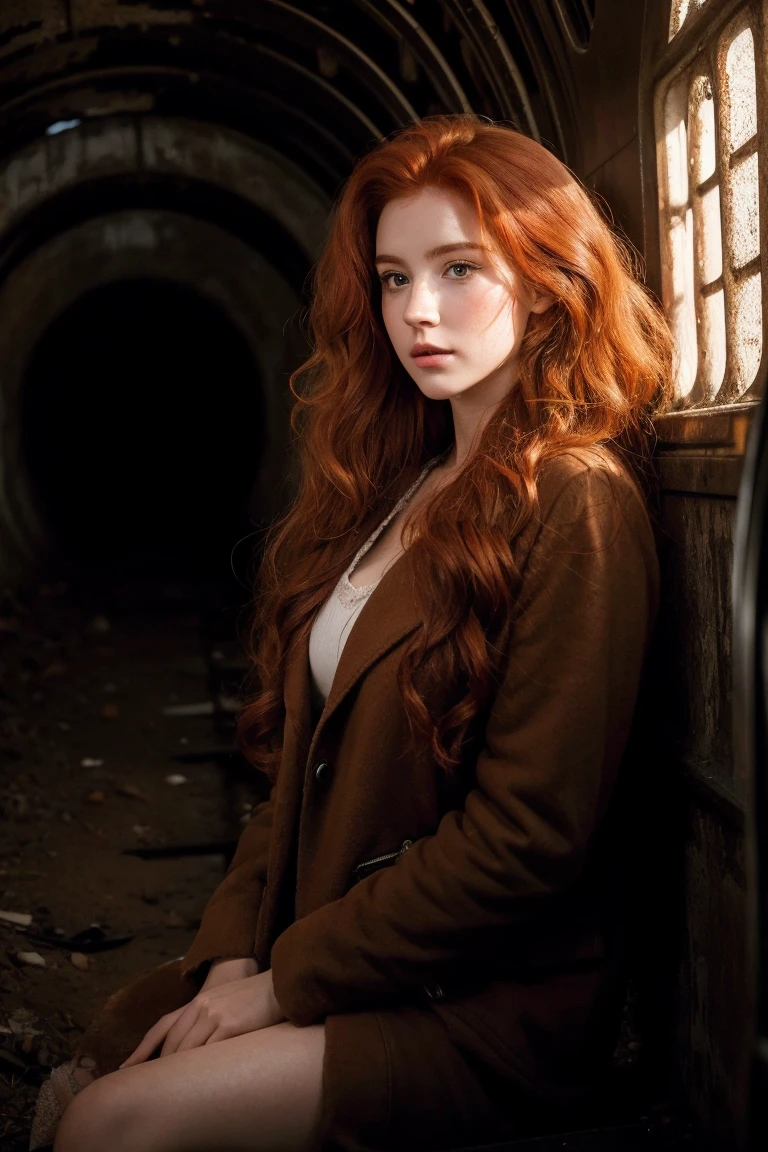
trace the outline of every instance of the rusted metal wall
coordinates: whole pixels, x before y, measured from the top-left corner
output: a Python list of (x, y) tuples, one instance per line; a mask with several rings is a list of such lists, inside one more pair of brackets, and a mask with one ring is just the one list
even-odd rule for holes
[[(746, 954), (745, 785), (734, 764), (732, 722), (731, 579), (735, 506), (751, 414), (744, 406), (667, 416), (657, 423), (662, 491), (659, 530), (664, 582), (652, 707), (649, 776), (655, 782), (658, 824), (669, 842), (658, 850), (668, 870), (654, 869), (654, 812), (648, 821), (649, 879), (659, 893), (659, 919), (646, 925), (649, 969), (660, 976), (652, 1051), (673, 1088), (676, 1082), (717, 1149), (739, 1148), (743, 1130), (752, 1009)], [(639, 96), (635, 108), (615, 103), (614, 114), (634, 121), (635, 133), (621, 154), (622, 162), (603, 173), (601, 190), (611, 204), (621, 205), (629, 233), (644, 253), (650, 285), (661, 295), (660, 248), (653, 97), (668, 46), (669, 0), (647, 0), (642, 31), (642, 52), (634, 56), (632, 81)], [(598, 22), (609, 5), (598, 6)], [(689, 51), (698, 50), (694, 36)]]
[(744, 782), (735, 775), (732, 733), (732, 647), (731, 592), (732, 536), (735, 502), (732, 498), (668, 491), (663, 500), (663, 515), (666, 589), (663, 621), (667, 666), (662, 685), (667, 711), (665, 730), (670, 738), (668, 768), (680, 776), (678, 827), (684, 846), (677, 886), (681, 909), (679, 937), (670, 942), (677, 945), (674, 1005), (674, 1046), (687, 1096), (699, 1117), (713, 1128), (723, 1149), (737, 1146), (749, 1049), (747, 1044), (749, 1003), (746, 966), (746, 910)]
[[(666, 417), (657, 423), (662, 494), (657, 531), (663, 572), (663, 598), (656, 647), (651, 661), (641, 768), (647, 782), (638, 847), (637, 875), (645, 907), (635, 943), (645, 1016), (645, 1058), (672, 1093), (679, 1091), (719, 1150), (739, 1147), (743, 1123), (752, 1009), (746, 954), (745, 785), (734, 765), (732, 730), (731, 606), (732, 530), (750, 410), (731, 407)], [(562, 86), (573, 94), (577, 137), (572, 147), (577, 172), (605, 199), (619, 227), (645, 257), (649, 286), (662, 295), (653, 96), (667, 48), (670, 0), (649, 0), (644, 4), (597, 4), (593, 34), (586, 51), (561, 51), (559, 67), (568, 74)], [(689, 52), (698, 51), (694, 34)]]

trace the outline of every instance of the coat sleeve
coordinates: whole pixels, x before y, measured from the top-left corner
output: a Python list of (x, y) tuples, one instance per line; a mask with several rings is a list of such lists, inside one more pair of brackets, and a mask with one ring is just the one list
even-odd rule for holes
[(182, 960), (181, 970), (183, 976), (199, 981), (201, 965), (219, 958), (253, 956), (257, 920), (266, 880), (276, 785), (273, 785), (268, 799), (256, 806), (250, 819), (241, 834), (235, 854), (224, 878), (211, 897), (204, 911), (200, 927), (190, 947)]
[(593, 465), (571, 476), (541, 513), (542, 523), (527, 559), (508, 644), (503, 678), (488, 720), (473, 782), (462, 809), (445, 813), (434, 834), (420, 837), (394, 867), (376, 871), (344, 895), (294, 922), (275, 940), (271, 955), (274, 993), (284, 1013), (295, 1025), (307, 1025), (329, 1014), (392, 1003), (467, 957), (484, 931), (491, 933), (541, 913), (547, 901), (576, 882), (583, 867), (587, 846), (609, 798), (629, 731), (658, 596), (658, 562), (644, 500), (624, 473)]

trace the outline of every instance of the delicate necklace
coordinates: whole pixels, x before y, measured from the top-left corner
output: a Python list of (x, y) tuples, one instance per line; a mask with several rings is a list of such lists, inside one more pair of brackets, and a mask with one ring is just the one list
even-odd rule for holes
[(349, 580), (349, 576), (359, 561), (363, 557), (390, 522), (405, 505), (432, 469), (444, 461), (451, 447), (426, 464), (417, 478), (374, 532), (364, 543), (355, 555), (337, 584), (336, 595), (345, 607), (350, 608), (369, 595), (379, 581), (356, 588)]

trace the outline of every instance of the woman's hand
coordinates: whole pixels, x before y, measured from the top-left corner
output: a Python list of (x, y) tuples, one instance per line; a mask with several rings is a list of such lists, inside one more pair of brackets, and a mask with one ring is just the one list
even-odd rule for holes
[(163, 1016), (146, 1034), (134, 1051), (120, 1067), (126, 1067), (145, 1061), (162, 1042), (160, 1056), (189, 1049), (274, 1025), (286, 1019), (274, 995), (271, 970), (241, 979), (230, 980), (216, 987), (203, 987), (194, 999), (181, 1008)]
[(210, 988), (219, 986), (223, 983), (256, 975), (259, 970), (255, 957), (238, 957), (218, 958), (211, 963), (206, 979), (201, 986), (200, 991)]

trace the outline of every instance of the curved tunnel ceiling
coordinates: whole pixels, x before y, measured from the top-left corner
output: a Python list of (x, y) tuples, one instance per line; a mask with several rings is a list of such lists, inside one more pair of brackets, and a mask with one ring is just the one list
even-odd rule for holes
[(289, 441), (285, 378), (307, 353), (296, 323), (309, 271), (323, 243), (331, 201), (359, 155), (404, 124), (434, 113), (471, 111), (508, 123), (545, 144), (577, 168), (572, 48), (560, 17), (569, 0), (166, 0), (13, 0), (0, 6), (0, 343), (4, 350), (4, 378), (0, 383), (0, 536), (6, 543), (0, 573), (23, 569), (45, 540), (45, 524), (34, 501), (33, 452), (26, 464), (18, 420), (34, 349), (66, 308), (112, 279), (168, 280), (198, 288), (233, 320), (247, 284), (243, 330), (249, 332), (263, 396), (266, 447), (253, 466), (257, 477), (252, 506), (258, 519), (269, 521)]
[(305, 0), (148, 0), (142, 3), (107, 0), (39, 0), (40, 19), (23, 23), (17, 5), (0, 17), (0, 108), (5, 146), (12, 151), (56, 121), (134, 111), (220, 122), (280, 149), (332, 195), (354, 161), (371, 143), (404, 123), (435, 112), (473, 111), (507, 121), (569, 158), (573, 132), (567, 121), (567, 77), (555, 58), (564, 36), (546, 5), (523, 4), (521, 0), (418, 0), (342, 0), (313, 4)]

